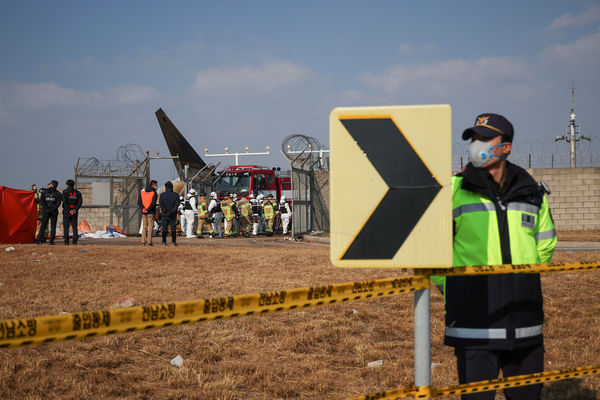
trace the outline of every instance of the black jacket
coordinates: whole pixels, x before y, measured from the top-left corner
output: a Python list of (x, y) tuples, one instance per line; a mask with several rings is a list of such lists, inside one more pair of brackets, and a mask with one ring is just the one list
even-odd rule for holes
[(69, 214), (70, 210), (75, 210), (76, 214), (80, 208), (82, 204), (82, 196), (80, 192), (72, 187), (67, 187), (62, 193), (63, 214)]
[(58, 214), (58, 209), (61, 203), (62, 199), (61, 193), (53, 187), (51, 187), (43, 191), (40, 199), (40, 203), (43, 208), (43, 214), (50, 215), (54, 216)]
[(167, 188), (165, 192), (160, 195), (159, 201), (161, 212), (163, 216), (167, 216), (171, 218), (176, 218), (180, 201), (179, 199), (179, 195), (175, 193), (172, 189)]
[[(503, 274), (493, 275), (446, 277), (446, 329), (445, 344), (450, 346), (471, 349), (500, 350), (509, 350), (543, 344), (541, 326), (544, 320), (542, 291), (539, 274)], [(528, 203), (539, 207), (543, 200), (543, 193), (533, 178), (522, 168), (507, 162), (507, 173), (505, 183), (501, 188), (487, 171), (475, 168), (469, 163), (463, 173), (462, 189), (482, 195), (495, 202), (503, 264), (512, 264), (506, 209), (501, 208), (498, 203), (505, 204), (512, 202)], [(496, 332), (505, 332), (506, 337), (489, 339), (460, 337), (448, 335), (448, 327), (460, 327), (461, 329), (492, 330)], [(539, 327), (539, 333), (533, 328), (523, 337), (517, 337), (528, 327)]]

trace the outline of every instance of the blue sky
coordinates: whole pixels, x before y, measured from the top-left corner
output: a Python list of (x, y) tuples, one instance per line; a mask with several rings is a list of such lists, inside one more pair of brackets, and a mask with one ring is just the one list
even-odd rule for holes
[[(62, 183), (72, 176), (77, 157), (112, 158), (121, 144), (137, 143), (147, 150), (169, 154), (153, 112), (160, 106), (199, 152), (207, 146), (210, 152), (222, 152), (225, 146), (237, 152), (249, 145), (251, 151), (261, 151), (270, 144), (273, 154), (266, 158), (247, 158), (244, 162), (285, 167), (286, 162), (279, 152), (282, 139), (294, 132), (314, 136), (328, 147), (328, 114), (336, 106), (358, 106), (450, 103), (453, 109), (453, 138), (455, 154), (462, 154), (460, 134), (480, 112), (498, 112), (508, 117), (516, 127), (515, 153), (520, 147), (545, 152), (555, 149), (567, 152), (567, 144), (553, 141), (555, 134), (563, 134), (569, 116), (571, 83), (576, 85), (576, 114), (583, 133), (593, 137), (591, 148), (600, 154), (600, 67), (600, 2), (580, 0), (546, 1), (311, 1), (293, 2), (271, 1), (168, 2), (148, 1), (24, 1), (4, 3), (0, 19), (0, 136), (0, 185), (27, 188), (32, 182), (42, 186), (55, 177)], [(152, 162), (153, 175), (162, 181), (171, 177), (171, 162)]]

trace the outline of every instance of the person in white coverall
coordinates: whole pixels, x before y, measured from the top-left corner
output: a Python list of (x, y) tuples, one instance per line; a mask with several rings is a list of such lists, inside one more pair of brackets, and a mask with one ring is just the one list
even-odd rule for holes
[(185, 233), (187, 238), (193, 238), (197, 237), (193, 234), (194, 221), (195, 223), (197, 212), (197, 203), (195, 195), (196, 191), (193, 189), (191, 189), (186, 196), (186, 200), (184, 204), (184, 213), (186, 222), (186, 226)]
[(291, 216), (291, 210), (286, 200), (286, 196), (282, 194), (280, 201), (279, 209), (280, 213), (281, 220), (283, 232), (283, 235), (286, 235), (288, 232), (288, 228)]
[(211, 192), (211, 199), (207, 210), (211, 213), (213, 220), (212, 224), (214, 232), (214, 238), (223, 238), (222, 227), (222, 221), (224, 216), (220, 206), (220, 202), (218, 200), (216, 192)]
[(186, 230), (186, 220), (185, 216), (184, 209), (185, 200), (183, 196), (180, 196), (180, 203), (178, 207), (178, 211), (180, 220), (180, 224), (181, 234), (185, 234)]

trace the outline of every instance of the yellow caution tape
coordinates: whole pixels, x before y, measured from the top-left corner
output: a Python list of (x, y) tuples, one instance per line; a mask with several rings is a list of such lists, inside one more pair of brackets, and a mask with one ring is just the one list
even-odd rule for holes
[(386, 297), (429, 287), (428, 275), (443, 275), (447, 276), (553, 272), (600, 269), (600, 262), (578, 262), (576, 263), (561, 263), (510, 265), (493, 265), (459, 267), (448, 269), (418, 269), (414, 277), (385, 279), (337, 284), (208, 299), (150, 305), (112, 310), (92, 311), (61, 315), (7, 320), (0, 320), (0, 348), (36, 344), (129, 332), (220, 319), (230, 318), (276, 311), (281, 311), (382, 297)]
[(516, 273), (528, 273), (557, 272), (583, 270), (589, 270), (600, 269), (600, 260), (593, 262), (552, 263), (527, 264), (517, 265), (506, 264), (500, 265), (484, 265), (476, 266), (456, 267), (449, 269), (432, 269), (420, 270), (432, 275), (451, 276), (482, 275)]
[(436, 388), (410, 386), (352, 398), (346, 400), (386, 400), (399, 399), (411, 396), (417, 399), (424, 399), (452, 395), (459, 395), (484, 392), (515, 387), (520, 387), (529, 385), (540, 384), (550, 381), (555, 381), (586, 376), (600, 373), (600, 365), (592, 365), (592, 366), (572, 368), (533, 374), (516, 376), (498, 379), (474, 382), (466, 384)]
[(424, 277), (400, 277), (311, 287), (191, 301), (176, 302), (100, 311), (91, 311), (52, 316), (45, 316), (22, 319), (0, 320), (0, 347), (11, 347), (93, 337), (221, 319), (333, 304), (337, 303), (392, 296), (429, 287), (429, 280)]

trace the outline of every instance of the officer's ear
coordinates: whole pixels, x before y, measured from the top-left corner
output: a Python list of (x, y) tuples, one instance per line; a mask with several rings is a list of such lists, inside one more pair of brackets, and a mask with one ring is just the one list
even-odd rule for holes
[(512, 142), (505, 142), (504, 146), (503, 147), (503, 151), (505, 154), (505, 156), (507, 156), (511, 153), (512, 147)]

